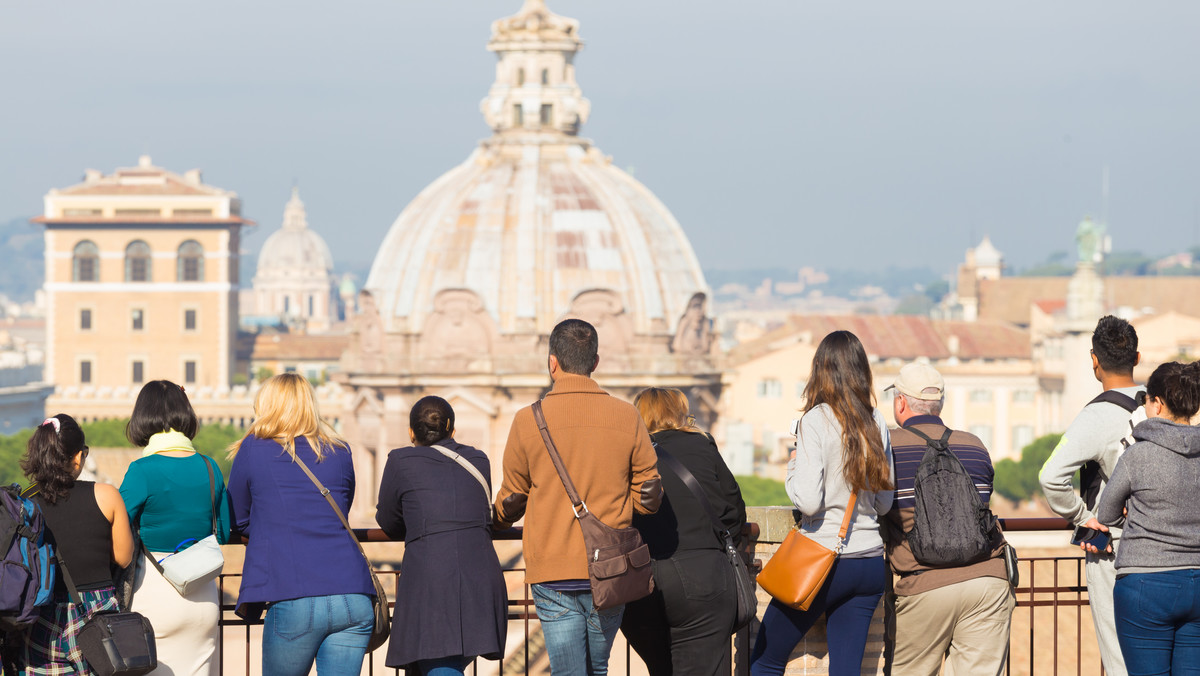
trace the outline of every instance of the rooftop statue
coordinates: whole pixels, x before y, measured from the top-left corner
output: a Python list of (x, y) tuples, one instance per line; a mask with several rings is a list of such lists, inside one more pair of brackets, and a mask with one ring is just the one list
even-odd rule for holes
[(1103, 259), (1106, 229), (1104, 225), (1093, 222), (1090, 218), (1085, 218), (1078, 227), (1075, 235), (1079, 262), (1092, 263), (1100, 263)]

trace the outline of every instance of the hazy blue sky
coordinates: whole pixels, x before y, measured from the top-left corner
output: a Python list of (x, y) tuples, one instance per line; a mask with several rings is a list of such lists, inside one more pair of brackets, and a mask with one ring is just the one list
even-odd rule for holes
[[(583, 133), (658, 194), (684, 225), (705, 268), (921, 266), (949, 272), (967, 247), (987, 232), (1012, 265), (1026, 266), (1073, 246), (1072, 232), (1083, 215), (1100, 215), (1102, 167), (1111, 167), (1109, 220), (1115, 248), (1159, 253), (1200, 243), (1200, 3), (1090, 0), (984, 3), (953, 1), (893, 2), (550, 0), (551, 10), (580, 19), (586, 47), (576, 62), (579, 83), (594, 105)], [(312, 226), (327, 238), (337, 260), (367, 263), (395, 218), (417, 191), (464, 158), (488, 131), (477, 108), (493, 77), (494, 56), (485, 50), (492, 20), (517, 11), (520, 0), (101, 2), (0, 2), (0, 221), (39, 214), (45, 191), (79, 181), (84, 169), (132, 165), (143, 152), (173, 171), (202, 167), (206, 181), (241, 194), (245, 215), (260, 222), (246, 243), (253, 251), (280, 222), (293, 180), (298, 180)]]

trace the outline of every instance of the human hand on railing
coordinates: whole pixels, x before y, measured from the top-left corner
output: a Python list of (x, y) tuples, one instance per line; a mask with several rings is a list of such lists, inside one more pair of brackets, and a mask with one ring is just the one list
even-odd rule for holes
[[(1109, 529), (1106, 525), (1102, 524), (1094, 517), (1084, 524), (1084, 527), (1108, 533)], [(1097, 554), (1101, 551), (1089, 542), (1084, 542), (1080, 544), (1080, 548), (1086, 552)], [(1113, 551), (1111, 539), (1103, 552), (1111, 554)]]

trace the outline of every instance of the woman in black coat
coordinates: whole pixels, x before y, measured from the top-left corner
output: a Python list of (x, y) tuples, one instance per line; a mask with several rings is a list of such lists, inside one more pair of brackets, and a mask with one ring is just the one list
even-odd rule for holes
[[(418, 401), (410, 412), (410, 435), (415, 446), (391, 450), (383, 473), (376, 518), (382, 529), (392, 538), (406, 541), (386, 662), (386, 666), (404, 668), (409, 674), (461, 674), (474, 656), (500, 660), (505, 652), (507, 601), (506, 587), (490, 535), (490, 463), (484, 452), (453, 440), (454, 412), (446, 400), (431, 395)], [(478, 472), (478, 478), (458, 462), (464, 461)]]
[[(736, 578), (710, 517), (694, 493), (665, 462), (658, 462), (664, 493), (663, 503), (655, 515), (633, 515), (633, 525), (639, 530), (653, 557), (655, 590), (649, 597), (627, 604), (621, 628), (629, 643), (647, 665), (650, 676), (730, 674), (730, 641), (737, 609)], [(650, 388), (640, 392), (634, 400), (659, 455), (669, 454), (693, 474), (714, 508), (722, 526), (737, 536), (746, 520), (745, 507), (738, 484), (721, 457), (713, 439), (693, 426), (685, 394), (676, 389)]]

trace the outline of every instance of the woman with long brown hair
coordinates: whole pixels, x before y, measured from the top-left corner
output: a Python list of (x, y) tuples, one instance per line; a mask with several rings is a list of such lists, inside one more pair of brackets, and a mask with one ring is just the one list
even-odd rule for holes
[(807, 612), (796, 610), (772, 600), (764, 614), (751, 659), (751, 673), (755, 676), (783, 674), (790, 653), (820, 616), (826, 616), (830, 676), (859, 675), (869, 624), (883, 592), (887, 573), (883, 557), (884, 548), (878, 525), (879, 517), (890, 509), (894, 495), (894, 475), (887, 426), (882, 414), (876, 409), (870, 365), (860, 340), (850, 331), (836, 331), (823, 338), (813, 358), (810, 377), (804, 391), (805, 403), (797, 431), (796, 451), (789, 462), (786, 481), (788, 495), (802, 515), (799, 527), (810, 539), (832, 550), (837, 548), (840, 529), (852, 495), (855, 503), (845, 544), (824, 585)]

